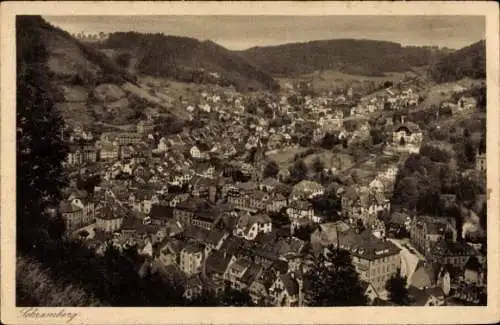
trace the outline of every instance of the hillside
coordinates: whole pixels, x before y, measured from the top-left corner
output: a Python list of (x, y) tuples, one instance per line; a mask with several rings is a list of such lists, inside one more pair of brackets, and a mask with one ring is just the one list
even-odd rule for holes
[(324, 40), (264, 47), (255, 47), (244, 51), (240, 51), (239, 55), (261, 69), (274, 75), (285, 76), (292, 76), (310, 73), (319, 70), (338, 70), (346, 73), (362, 75), (379, 76), (389, 72), (402, 72), (414, 67), (424, 66), (432, 63), (443, 55), (446, 51), (428, 47), (403, 47), (397, 43), (382, 41), (346, 39), (338, 39), (336, 40)]
[(39, 40), (43, 49), (47, 55), (46, 63), (49, 71), (47, 76), (49, 80), (55, 106), (67, 124), (81, 124), (95, 127), (97, 121), (105, 123), (110, 126), (129, 124), (135, 124), (142, 116), (142, 111), (147, 107), (159, 107), (165, 113), (171, 113), (180, 116), (181, 112), (177, 112), (168, 101), (150, 94), (148, 89), (144, 89), (136, 76), (118, 65), (105, 54), (90, 45), (77, 40), (68, 33), (49, 24), (39, 16), (19, 16), (18, 21), (20, 38), (26, 40), (18, 40), (18, 47), (23, 42), (29, 43), (29, 39)]
[(482, 79), (486, 77), (486, 44), (484, 40), (478, 42), (451, 53), (445, 56), (430, 68), (430, 73), (437, 82), (447, 82), (459, 80), (466, 77), (477, 79)]
[(195, 39), (186, 37), (168, 36), (161, 34), (141, 34), (133, 32), (127, 33), (114, 33), (99, 47), (105, 51), (114, 50), (116, 55), (130, 54), (135, 64), (131, 69), (142, 74), (173, 78), (179, 81), (201, 83), (214, 83), (226, 86), (233, 85), (240, 90), (248, 90), (267, 89), (274, 90), (279, 89), (279, 84), (264, 72), (256, 68), (239, 56), (219, 45), (210, 41), (201, 42)]

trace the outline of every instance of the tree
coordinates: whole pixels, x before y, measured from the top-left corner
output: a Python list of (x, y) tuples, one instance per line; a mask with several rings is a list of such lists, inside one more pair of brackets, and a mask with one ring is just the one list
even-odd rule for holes
[(370, 135), (372, 140), (372, 144), (375, 145), (385, 142), (387, 138), (386, 134), (379, 128), (372, 128), (370, 131)]
[[(69, 150), (60, 137), (60, 131), (63, 127), (63, 121), (54, 107), (51, 86), (47, 77), (49, 73), (46, 63), (47, 57), (47, 52), (39, 33), (39, 25), (44, 23), (42, 18), (37, 16), (19, 16), (16, 21), (17, 45), (17, 101), (16, 105), (17, 139), (17, 218), (17, 245), (20, 250), (30, 250), (42, 241), (56, 238), (62, 234), (61, 223), (56, 221), (61, 218), (51, 219), (46, 209), (56, 207), (61, 199), (60, 190), (68, 183), (63, 171), (62, 164)], [(56, 230), (49, 233), (49, 229)]]
[(277, 177), (277, 176), (279, 172), (279, 168), (278, 164), (274, 161), (270, 161), (265, 167), (263, 173), (264, 178), (270, 177), (274, 178)]
[(313, 165), (313, 170), (315, 173), (319, 173), (323, 172), (324, 168), (324, 164), (323, 163), (319, 157), (318, 157), (314, 160)]
[(470, 138), (470, 132), (468, 128), (464, 128), (463, 133), (463, 137), (466, 138)]
[(383, 87), (384, 88), (388, 88), (393, 86), (393, 82), (388, 80), (384, 82)]
[(312, 136), (308, 134), (301, 137), (300, 137), (299, 141), (299, 145), (302, 147), (306, 147), (310, 146), (312, 140)]
[(409, 297), (408, 290), (406, 286), (407, 285), (407, 281), (406, 277), (402, 277), (399, 268), (396, 273), (391, 276), (387, 281), (384, 288), (388, 291), (389, 295), (389, 301), (398, 305), (404, 306), (409, 304)]
[(321, 147), (325, 149), (330, 150), (336, 145), (340, 143), (340, 142), (337, 135), (330, 133), (326, 133), (322, 140), (321, 145)]
[(88, 231), (84, 229), (84, 230), (79, 231), (79, 233), (78, 234), (81, 239), (85, 239), (89, 236), (89, 232)]
[(341, 202), (339, 198), (334, 191), (327, 191), (324, 195), (315, 198), (311, 200), (312, 205), (315, 212), (316, 213), (324, 217), (325, 217), (326, 221), (337, 221), (339, 218), (339, 211), (341, 211)]
[(329, 252), (325, 255), (320, 255), (315, 262), (314, 267), (305, 274), (304, 282), (308, 283), (305, 290), (304, 295), (305, 300), (308, 306), (366, 306), (367, 300), (361, 285), (359, 277), (353, 264), (349, 252), (341, 249), (337, 249), (330, 247)]
[(362, 220), (361, 219), (357, 219), (356, 224), (356, 229), (358, 233), (362, 233), (366, 228)]
[(412, 210), (415, 206), (419, 197), (418, 182), (416, 178), (412, 176), (408, 176), (396, 182), (395, 188), (393, 192), (393, 204), (401, 204), (406, 206)]
[(218, 306), (247, 307), (254, 306), (252, 299), (247, 290), (236, 290), (230, 287), (230, 285), (226, 282), (224, 289), (221, 293), (217, 294), (212, 291), (205, 290), (197, 297), (188, 302), (187, 305), (192, 306), (209, 306), (214, 307)]
[(290, 178), (293, 183), (297, 183), (307, 178), (308, 170), (307, 166), (303, 160), (299, 159), (294, 164), (290, 169)]
[(311, 238), (311, 234), (317, 229), (316, 226), (315, 226), (311, 224), (307, 224), (307, 225), (302, 226), (294, 230), (293, 235), (295, 237), (307, 242), (309, 242)]

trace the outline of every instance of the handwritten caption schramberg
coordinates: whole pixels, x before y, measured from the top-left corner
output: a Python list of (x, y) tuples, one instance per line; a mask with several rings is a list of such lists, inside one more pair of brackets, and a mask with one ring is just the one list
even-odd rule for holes
[(63, 308), (58, 310), (50, 311), (43, 311), (36, 307), (29, 307), (27, 308), (23, 308), (20, 310), (22, 317), (27, 318), (41, 319), (50, 318), (62, 319), (69, 323), (75, 319), (79, 314), (75, 312), (71, 312), (67, 311)]

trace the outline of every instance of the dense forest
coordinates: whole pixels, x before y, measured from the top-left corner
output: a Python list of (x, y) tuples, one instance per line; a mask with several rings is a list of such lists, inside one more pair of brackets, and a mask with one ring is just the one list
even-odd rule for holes
[(437, 82), (447, 82), (459, 80), (465, 77), (477, 79), (484, 78), (486, 77), (486, 44), (484, 40), (478, 42), (449, 54), (443, 57), (435, 64), (430, 69), (430, 73)]
[(363, 75), (381, 76), (388, 72), (406, 71), (414, 67), (427, 66), (440, 58), (448, 51), (430, 47), (404, 47), (397, 43), (382, 41), (344, 39), (336, 40), (314, 41), (304, 43), (298, 43), (264, 47), (256, 47), (239, 52), (241, 56), (263, 70), (275, 75), (289, 76), (305, 74), (324, 69), (339, 70), (348, 73)]
[[(234, 53), (210, 41), (201, 42), (195, 39), (186, 37), (168, 36), (161, 34), (141, 34), (133, 32), (114, 33), (99, 47), (126, 51), (137, 57), (137, 71), (144, 74), (171, 77), (184, 82), (201, 82), (217, 83), (224, 86), (233, 85), (239, 90), (266, 89), (276, 89), (280, 88), (275, 80), (264, 72), (256, 68)], [(215, 78), (209, 72), (219, 73), (221, 77)]]

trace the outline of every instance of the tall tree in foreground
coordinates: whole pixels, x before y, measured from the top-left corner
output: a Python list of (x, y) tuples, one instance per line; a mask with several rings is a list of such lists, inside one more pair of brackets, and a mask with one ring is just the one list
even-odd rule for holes
[(385, 287), (389, 294), (389, 300), (394, 303), (398, 305), (409, 305), (409, 300), (408, 291), (406, 285), (407, 285), (407, 281), (406, 277), (402, 277), (399, 269), (392, 277), (387, 280)]
[(61, 163), (67, 155), (67, 148), (63, 143), (59, 133), (62, 128), (62, 120), (53, 107), (53, 101), (49, 83), (47, 79), (48, 71), (46, 64), (46, 50), (40, 38), (39, 29), (43, 22), (41, 17), (35, 16), (18, 16), (16, 21), (17, 61), (17, 101), (16, 106), (17, 136), (17, 244), (19, 249), (25, 251), (37, 246), (37, 244), (61, 236), (63, 229), (63, 224), (56, 217), (57, 223), (48, 215), (47, 209), (56, 206), (60, 199), (60, 190), (65, 183)]
[(325, 255), (327, 256), (320, 255), (315, 262), (315, 266), (305, 275), (305, 282), (304, 297), (308, 306), (363, 306), (367, 304), (367, 300), (361, 285), (359, 277), (352, 263), (350, 255), (347, 251), (330, 248), (330, 252)]

